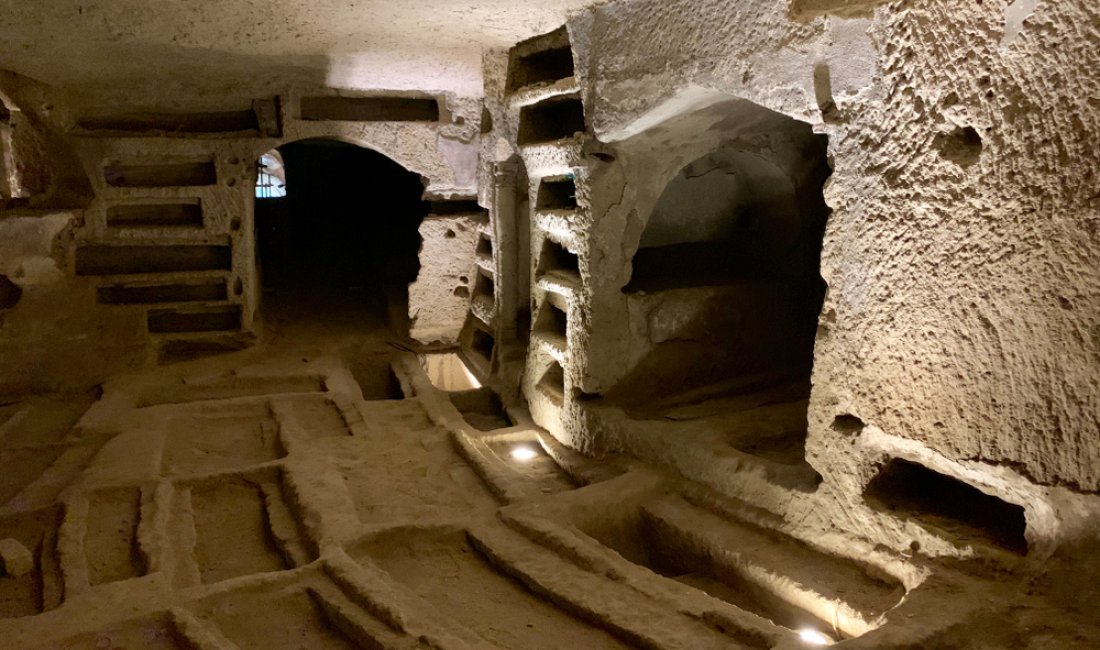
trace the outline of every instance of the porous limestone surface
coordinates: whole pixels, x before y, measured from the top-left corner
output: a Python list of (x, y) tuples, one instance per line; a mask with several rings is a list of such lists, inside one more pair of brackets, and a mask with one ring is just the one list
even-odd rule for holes
[(420, 270), (416, 281), (409, 285), (409, 304), (410, 336), (423, 343), (455, 344), (467, 313), (474, 280), (478, 272), (475, 263), (475, 251), (479, 235), (477, 215), (442, 216), (428, 215), (420, 225), (421, 246), (419, 254)]
[[(237, 647), (529, 648), (804, 649), (798, 633), (813, 629), (848, 648), (972, 647), (993, 638), (991, 648), (1088, 647), (1100, 638), (1095, 619), (1084, 611), (1096, 583), (1074, 591), (1075, 605), (1045, 577), (1010, 576), (981, 562), (942, 562), (895, 553), (849, 536), (847, 554), (835, 555), (793, 537), (774, 515), (628, 458), (587, 459), (557, 444), (518, 410), (509, 411), (516, 425), (483, 432), (459, 405), (468, 391), (437, 390), (414, 353), (393, 354), (393, 336), (376, 321), (320, 324), (287, 318), (271, 329), (262, 349), (114, 376), (98, 391), (82, 398), (31, 399), (0, 409), (0, 537), (36, 550), (30, 573), (0, 573), (0, 632), (7, 648), (159, 647), (213, 649)], [(402, 393), (395, 395), (370, 378), (393, 367)]]
[[(834, 459), (846, 453), (847, 443), (829, 429), (836, 416), (849, 414), (957, 464), (1001, 466), (1031, 482), (1086, 492), (1100, 491), (1100, 448), (1096, 415), (1100, 410), (1100, 249), (1097, 238), (1100, 180), (1094, 153), (1100, 144), (1099, 81), (1091, 72), (1099, 64), (1100, 12), (1088, 1), (1038, 2), (1027, 18), (1012, 17), (1010, 38), (1005, 38), (1007, 2), (793, 3), (759, 0), (741, 3), (672, 1), (603, 4), (585, 19), (592, 29), (574, 35), (574, 46), (590, 53), (587, 116), (599, 139), (623, 143), (617, 163), (631, 169), (631, 136), (656, 133), (677, 116), (694, 114), (723, 99), (743, 99), (810, 124), (829, 137), (830, 179), (825, 196), (831, 208), (820, 271), (829, 287), (816, 344), (808, 458), (827, 478), (842, 471)], [(613, 185), (591, 202), (624, 207), (598, 214), (591, 254), (630, 261), (622, 243), (631, 208), (649, 188)], [(614, 286), (594, 289), (590, 354), (598, 358), (617, 330), (604, 326), (620, 318), (621, 302), (599, 309)], [(647, 160), (673, 170), (692, 160), (655, 151)], [(611, 360), (593, 358), (588, 366), (602, 368)]]
[(80, 212), (33, 212), (18, 216), (0, 214), (0, 273), (19, 290), (18, 302), (0, 311), (0, 394), (11, 395), (29, 391), (53, 391), (86, 385), (111, 372), (145, 360), (144, 321), (132, 311), (113, 311), (96, 309), (94, 291), (86, 281), (75, 279), (70, 274), (70, 253), (75, 225), (83, 216)]

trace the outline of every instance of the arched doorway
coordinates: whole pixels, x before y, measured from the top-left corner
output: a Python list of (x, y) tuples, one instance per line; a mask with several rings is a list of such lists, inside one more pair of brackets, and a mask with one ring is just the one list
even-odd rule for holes
[(334, 140), (312, 139), (286, 144), (260, 157), (256, 204), (257, 251), (262, 277), (263, 294), (262, 309), (266, 321), (286, 323), (342, 324), (361, 329), (388, 324), (397, 334), (408, 334), (408, 284), (416, 279), (419, 268), (419, 224), (427, 212), (427, 203), (421, 200), (423, 185), (421, 177), (376, 151)]

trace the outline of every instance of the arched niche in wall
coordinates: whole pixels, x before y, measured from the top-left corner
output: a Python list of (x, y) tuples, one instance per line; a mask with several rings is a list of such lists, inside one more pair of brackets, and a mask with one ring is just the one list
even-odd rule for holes
[(817, 320), (825, 294), (818, 270), (824, 229), (829, 212), (821, 190), (831, 171), (827, 158), (827, 139), (806, 124), (749, 102), (739, 100), (709, 107), (694, 120), (685, 118), (678, 127), (657, 130), (659, 141), (634, 146), (652, 161), (665, 148), (663, 189), (639, 200), (639, 212), (649, 208), (623, 290), (627, 306), (633, 365), (606, 397), (627, 407), (674, 401), (681, 395), (742, 393), (792, 385), (792, 394), (807, 395)]

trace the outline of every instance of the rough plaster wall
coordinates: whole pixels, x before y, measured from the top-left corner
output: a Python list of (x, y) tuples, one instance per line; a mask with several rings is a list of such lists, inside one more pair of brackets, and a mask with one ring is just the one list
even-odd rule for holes
[(0, 273), (21, 289), (21, 298), (13, 308), (0, 311), (0, 396), (29, 392), (52, 391), (84, 387), (111, 372), (145, 360), (144, 319), (127, 312), (96, 309), (94, 291), (89, 290), (89, 282), (73, 279), (68, 272), (69, 251), (74, 223), (80, 219), (80, 213), (57, 212), (24, 216), (0, 216)]
[[(374, 149), (424, 177), (426, 194), (434, 197), (467, 196), (475, 191), (480, 101), (474, 98), (440, 94), (442, 122), (424, 123), (307, 122), (297, 119), (297, 94), (289, 91), (284, 98), (283, 137), (90, 137), (64, 133), (75, 121), (75, 116), (102, 113), (110, 108), (82, 103), (66, 104), (63, 96), (51, 97), (39, 85), (21, 81), (19, 97), (50, 97), (51, 116), (39, 135), (51, 148), (15, 149), (16, 160), (23, 166), (40, 161), (53, 166), (65, 163), (65, 173), (50, 177), (65, 180), (65, 174), (78, 174), (89, 189), (86, 211), (69, 214), (69, 224), (55, 243), (38, 245), (37, 252), (8, 257), (2, 261), (12, 268), (12, 280), (25, 291), (19, 305), (4, 313), (5, 324), (0, 331), (5, 381), (0, 391), (47, 390), (99, 381), (109, 373), (147, 361), (154, 349), (146, 328), (146, 307), (97, 305), (95, 289), (103, 280), (73, 277), (71, 262), (75, 243), (231, 242), (234, 251), (229, 278), (230, 301), (242, 306), (243, 330), (252, 332), (261, 294), (255, 267), (253, 228), (254, 163), (262, 153), (284, 143), (312, 137), (334, 138)], [(103, 168), (106, 161), (159, 162), (174, 159), (212, 158), (217, 168), (218, 184), (204, 187), (116, 188), (104, 183)], [(152, 201), (162, 198), (200, 199), (205, 223), (203, 229), (145, 228), (109, 228), (106, 223), (107, 207), (120, 203)], [(158, 97), (146, 97), (144, 107), (161, 111), (240, 109), (235, 103), (201, 98), (164, 104)], [(51, 255), (50, 280), (31, 289), (19, 268), (34, 264), (37, 269)], [(0, 223), (20, 229), (10, 233), (12, 238), (28, 237), (25, 221), (0, 213)], [(46, 213), (36, 211), (22, 216), (33, 221)], [(65, 198), (51, 187), (44, 196)], [(309, 94), (332, 93), (326, 89), (312, 89)], [(32, 150), (37, 157), (19, 155)]]
[(0, 200), (18, 198), (24, 206), (36, 209), (83, 208), (91, 199), (91, 189), (70, 146), (59, 133), (59, 126), (71, 117), (60, 104), (66, 98), (54, 89), (28, 78), (0, 70), (0, 154), (0, 172), (6, 176), (0, 184)]
[[(835, 169), (826, 197), (832, 208), (821, 271), (830, 286), (816, 349), (810, 444), (811, 461), (825, 474), (831, 449), (844, 443), (827, 428), (837, 413), (852, 413), (893, 435), (915, 441), (950, 459), (1006, 463), (1037, 482), (1100, 490), (1100, 444), (1096, 443), (1100, 405), (1100, 257), (1098, 217), (1100, 189), (1095, 152), (1100, 144), (1100, 81), (1092, 72), (1100, 66), (1100, 9), (1086, 0), (1040, 3), (1014, 42), (1001, 49), (1006, 3), (896, 2), (878, 6), (873, 18), (792, 17), (785, 1), (757, 0), (743, 3), (644, 2), (616, 3), (597, 10), (591, 40), (583, 44), (592, 60), (590, 121), (601, 139), (622, 139), (694, 106), (684, 91), (714, 89), (811, 122), (828, 135)], [(963, 127), (973, 127), (983, 142), (980, 153), (969, 146)], [(817, 103), (825, 78), (836, 109)]]
[(474, 217), (467, 215), (452, 216), (430, 216), (424, 219), (419, 230), (422, 242), (419, 255), (421, 271), (416, 281), (409, 286), (410, 337), (425, 343), (455, 344), (469, 308), (469, 298), (477, 271), (474, 256), (478, 232)]

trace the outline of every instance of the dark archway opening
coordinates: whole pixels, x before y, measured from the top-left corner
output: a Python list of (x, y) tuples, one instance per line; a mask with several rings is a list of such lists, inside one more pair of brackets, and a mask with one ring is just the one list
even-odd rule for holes
[[(770, 480), (798, 489), (814, 490), (821, 478), (806, 464), (807, 410), (817, 325), (826, 289), (819, 270), (825, 226), (830, 213), (822, 191), (831, 171), (826, 136), (814, 133), (810, 125), (741, 99), (714, 105), (670, 125), (657, 135), (684, 152), (672, 160), (691, 160), (672, 175), (653, 204), (631, 263), (631, 277), (623, 288), (633, 363), (617, 384), (602, 396), (649, 430), (726, 452), (730, 448), (767, 464)], [(710, 129), (697, 130), (709, 120)]]
[(609, 396), (648, 405), (684, 394), (736, 394), (796, 383), (807, 393), (817, 324), (826, 289), (818, 271), (824, 230), (830, 211), (823, 198), (823, 186), (830, 173), (826, 136), (814, 134), (809, 125), (747, 103), (738, 110), (760, 127), (756, 132), (729, 141), (685, 166), (669, 181), (651, 213), (632, 262), (632, 277), (623, 290), (635, 312), (646, 315), (648, 354)]
[[(419, 269), (419, 224), (427, 213), (429, 204), (422, 200), (423, 186), (421, 177), (379, 153), (335, 140), (307, 140), (279, 146), (282, 170), (260, 167), (256, 204), (257, 252), (261, 269), (264, 319), (284, 322), (343, 323), (361, 329), (386, 323), (399, 335), (408, 333), (408, 284), (416, 279)], [(272, 157), (265, 155), (260, 161), (270, 166)]]

